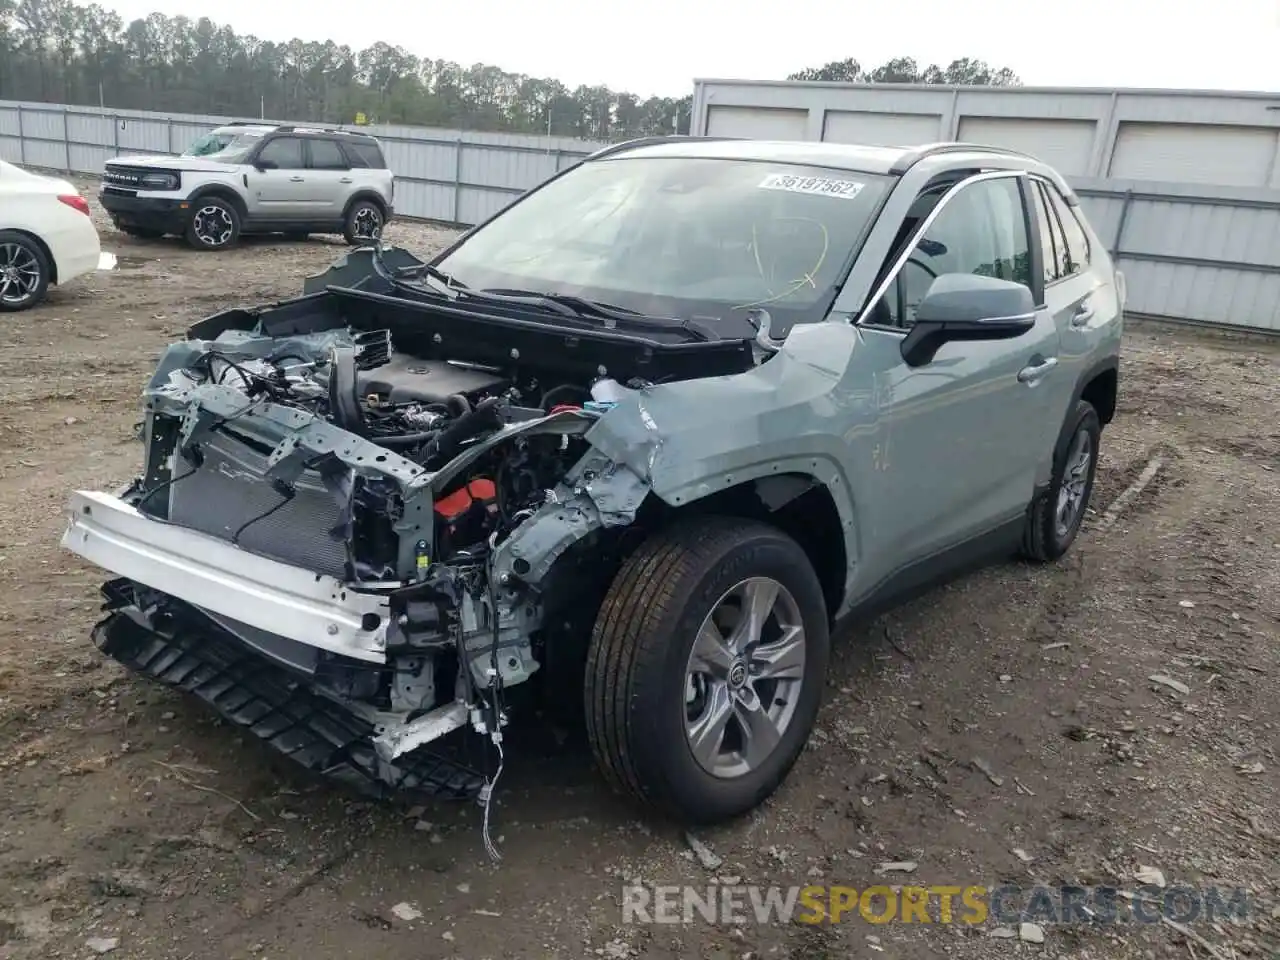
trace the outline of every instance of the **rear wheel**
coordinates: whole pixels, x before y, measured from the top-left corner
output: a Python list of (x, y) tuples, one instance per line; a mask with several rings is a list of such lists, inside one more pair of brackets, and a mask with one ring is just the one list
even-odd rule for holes
[(704, 518), (654, 535), (626, 560), (600, 608), (589, 650), (584, 691), (588, 733), (599, 768), (611, 785), (683, 821), (710, 823), (750, 811), (776, 790), (802, 751), (818, 711), (829, 646), (826, 607), (819, 582), (803, 550), (792, 539), (764, 524), (727, 518)]
[(241, 218), (234, 205), (220, 197), (204, 197), (193, 201), (194, 212), (186, 230), (186, 238), (189, 244), (198, 249), (209, 250), (221, 250), (234, 246), (240, 236)]
[(51, 265), (43, 250), (32, 238), (18, 232), (0, 230), (0, 312), (14, 312), (32, 307), (44, 298), (51, 278)]
[(381, 208), (371, 200), (359, 200), (352, 205), (347, 215), (344, 228), (344, 238), (350, 246), (374, 243), (380, 239), (385, 219)]
[(1033, 503), (1029, 511), (1021, 551), (1026, 558), (1041, 562), (1057, 560), (1067, 552), (1077, 536), (1087, 511), (1095, 478), (1102, 426), (1095, 408), (1089, 402), (1081, 400), (1076, 405), (1063, 430), (1064, 441), (1056, 458), (1048, 491)]

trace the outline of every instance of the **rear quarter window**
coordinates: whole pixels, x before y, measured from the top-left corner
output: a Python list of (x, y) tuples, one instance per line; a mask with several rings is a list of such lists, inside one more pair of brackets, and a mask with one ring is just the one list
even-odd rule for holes
[(346, 141), (343, 146), (353, 168), (386, 169), (386, 164), (380, 148), (376, 143), (370, 142)]

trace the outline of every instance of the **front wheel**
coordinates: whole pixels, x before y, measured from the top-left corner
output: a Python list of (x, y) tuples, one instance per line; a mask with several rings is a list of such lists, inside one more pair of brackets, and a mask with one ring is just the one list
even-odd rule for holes
[(50, 263), (40, 245), (28, 236), (14, 231), (0, 230), (0, 312), (14, 312), (32, 307), (44, 299), (51, 277)]
[(235, 206), (220, 197), (204, 197), (193, 202), (194, 211), (186, 232), (186, 239), (191, 246), (204, 250), (222, 250), (234, 246), (240, 236), (241, 218)]
[(829, 650), (827, 611), (821, 587), (805, 553), (791, 538), (762, 523), (710, 516), (660, 532), (641, 545), (624, 563), (600, 607), (588, 654), (584, 693), (588, 734), (602, 775), (616, 788), (685, 822), (712, 824), (750, 811), (775, 791), (799, 757), (817, 716)]
[(1101, 422), (1095, 409), (1088, 401), (1077, 402), (1063, 429), (1063, 442), (1056, 457), (1048, 490), (1032, 504), (1028, 514), (1022, 548), (1024, 557), (1039, 562), (1055, 561), (1067, 552), (1078, 534), (1089, 505), (1096, 472), (1101, 433)]

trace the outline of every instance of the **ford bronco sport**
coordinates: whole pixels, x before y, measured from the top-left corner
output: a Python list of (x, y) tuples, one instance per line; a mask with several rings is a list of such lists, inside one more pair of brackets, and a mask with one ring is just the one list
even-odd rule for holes
[(527, 720), (535, 705), (577, 700), (602, 774), (619, 789), (685, 821), (717, 821), (749, 810), (778, 787), (804, 747), (819, 708), (833, 623), (990, 556), (1053, 562), (1073, 545), (1090, 501), (1102, 429), (1115, 415), (1124, 282), (1063, 177), (1028, 155), (956, 142), (912, 149), (664, 137), (609, 147), (531, 191), (426, 264), (399, 248), (358, 248), (285, 303), (223, 312), (199, 322), (165, 353), (145, 390), (144, 472), (119, 493), (74, 492), (63, 545), (112, 573), (95, 644), (136, 671), (187, 690), (305, 766), (377, 789), (410, 788), (454, 796), (491, 795), (492, 781), (457, 752), (478, 732), (501, 764), (502, 731)]
[(181, 156), (126, 156), (105, 163), (100, 200), (117, 228), (139, 238), (157, 238), (169, 234), (184, 237), (197, 249), (215, 250), (231, 248), (243, 233), (285, 233), (299, 238), (311, 233), (340, 233), (350, 245), (377, 240), (393, 212), (394, 180), (376, 138), (358, 131), (232, 122), (201, 137)]

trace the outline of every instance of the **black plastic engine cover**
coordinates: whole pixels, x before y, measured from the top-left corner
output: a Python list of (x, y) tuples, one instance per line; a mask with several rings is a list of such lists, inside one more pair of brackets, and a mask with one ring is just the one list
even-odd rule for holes
[(444, 401), (450, 395), (461, 394), (470, 398), (485, 391), (494, 392), (505, 387), (508, 382), (502, 375), (441, 360), (425, 360), (402, 354), (392, 356), (390, 362), (371, 370), (359, 372), (357, 378), (359, 392), (362, 399), (376, 393), (382, 402), (396, 403), (415, 402), (431, 403)]

